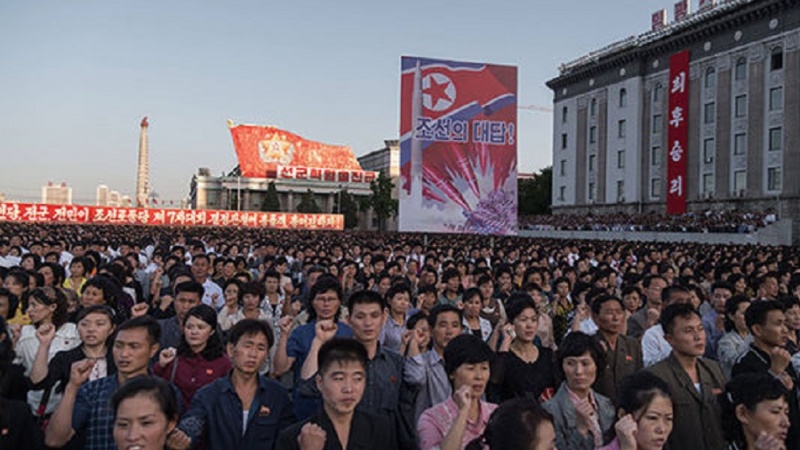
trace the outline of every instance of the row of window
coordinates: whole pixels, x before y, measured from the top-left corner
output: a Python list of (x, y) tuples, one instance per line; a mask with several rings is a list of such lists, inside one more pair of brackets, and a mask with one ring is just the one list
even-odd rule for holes
[[(783, 87), (775, 87), (770, 89), (768, 105), (770, 111), (779, 111), (783, 109)], [(747, 94), (734, 97), (734, 118), (740, 118), (745, 117), (747, 113)], [(712, 124), (716, 122), (716, 102), (709, 102), (704, 105), (703, 120), (704, 124)], [(652, 117), (651, 134), (656, 135), (661, 134), (662, 126), (662, 114), (657, 114)], [(626, 120), (618, 120), (617, 133), (617, 138), (626, 138)], [(597, 142), (597, 126), (591, 126), (589, 130), (589, 143), (593, 144)], [(568, 146), (568, 133), (562, 133), (561, 138), (561, 148), (565, 150)]]
[[(769, 129), (768, 140), (768, 151), (780, 151), (782, 148), (782, 127), (774, 127)], [(703, 141), (703, 161), (706, 163), (713, 163), (716, 152), (716, 138), (708, 138)], [(746, 154), (746, 149), (747, 133), (738, 133), (734, 135), (733, 144), (733, 155), (738, 156)], [(660, 145), (651, 147), (651, 165), (658, 167), (661, 163), (662, 154)], [(620, 170), (625, 168), (626, 153), (624, 149), (617, 151), (617, 158), (616, 165)], [(590, 173), (595, 171), (596, 167), (596, 155), (591, 154), (588, 160), (588, 170)], [(566, 160), (561, 160), (559, 170), (560, 176), (566, 176)]]
[[(769, 67), (771, 71), (783, 70), (783, 51), (781, 47), (777, 46), (771, 50)], [(747, 61), (745, 57), (741, 57), (736, 60), (733, 72), (735, 81), (742, 81), (747, 79)], [(704, 87), (708, 89), (716, 87), (717, 80), (715, 67), (707, 67), (704, 77)], [(656, 103), (662, 101), (663, 97), (663, 86), (659, 83), (653, 87), (652, 100)], [(621, 88), (618, 94), (618, 105), (621, 109), (627, 106), (627, 89)], [(589, 112), (592, 117), (596, 116), (597, 112), (597, 99), (591, 98)], [(562, 107), (562, 123), (568, 122), (568, 106)], [(770, 105), (774, 105), (771, 92), (770, 97)]]
[[(767, 189), (770, 191), (778, 191), (782, 189), (781, 180), (781, 169), (777, 167), (768, 168), (767, 175)], [(747, 190), (747, 174), (746, 170), (738, 170), (734, 172), (733, 181), (733, 194), (736, 195)], [(659, 178), (652, 178), (650, 185), (650, 197), (653, 199), (660, 199), (662, 191), (662, 180)], [(714, 174), (703, 174), (702, 181), (704, 193), (714, 193)], [(597, 184), (591, 181), (588, 186), (588, 191), (587, 196), (589, 201), (595, 201), (597, 198)], [(617, 201), (624, 201), (624, 180), (617, 180)], [(566, 186), (560, 186), (558, 200), (563, 201), (566, 199)]]

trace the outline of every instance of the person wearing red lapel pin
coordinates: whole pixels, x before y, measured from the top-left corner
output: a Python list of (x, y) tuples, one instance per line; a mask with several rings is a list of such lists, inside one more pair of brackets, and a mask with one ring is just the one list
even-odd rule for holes
[(669, 448), (674, 449), (721, 450), (724, 445), (720, 406), (716, 396), (724, 389), (725, 377), (717, 363), (701, 356), (705, 354), (706, 336), (700, 315), (691, 304), (677, 303), (666, 307), (660, 316), (665, 338), (673, 350), (666, 359), (647, 369), (665, 382), (670, 387), (675, 411), (675, 417), (673, 430), (668, 439)]
[(232, 367), (228, 358), (224, 353), (221, 340), (217, 332), (217, 314), (211, 306), (201, 304), (189, 310), (183, 323), (183, 331), (178, 349), (170, 348), (162, 349), (159, 355), (159, 360), (153, 367), (154, 374), (175, 384), (181, 392), (184, 403), (184, 409), (188, 408), (195, 393), (201, 388), (219, 378), (226, 376)]
[(628, 337), (621, 333), (625, 324), (625, 310), (623, 301), (617, 296), (603, 294), (593, 300), (591, 306), (592, 319), (598, 327), (598, 331), (594, 336), (604, 351), (606, 365), (595, 381), (594, 388), (597, 392), (607, 397), (615, 403), (617, 402), (619, 382), (624, 378), (642, 369), (643, 365), (641, 346), (637, 339)]
[(318, 372), (314, 378), (323, 399), (323, 410), (308, 419), (294, 425), (282, 432), (276, 446), (276, 450), (346, 450), (368, 448), (387, 450), (397, 450), (397, 441), (394, 423), (389, 416), (375, 415), (357, 410), (367, 384), (367, 371), (368, 355), (364, 345), (355, 340), (343, 338), (334, 338), (322, 344), (317, 354)]
[(228, 376), (222, 377), (200, 389), (195, 395), (187, 412), (182, 416), (178, 426), (168, 437), (168, 446), (174, 450), (184, 450), (195, 447), (202, 441), (207, 449), (266, 450), (273, 449), (279, 433), (293, 422), (290, 399), (285, 388), (275, 381), (259, 375), (259, 369), (264, 364), (273, 341), (272, 331), (268, 323), (255, 319), (243, 319), (230, 329), (227, 347), (227, 352), (232, 364), (232, 370)]

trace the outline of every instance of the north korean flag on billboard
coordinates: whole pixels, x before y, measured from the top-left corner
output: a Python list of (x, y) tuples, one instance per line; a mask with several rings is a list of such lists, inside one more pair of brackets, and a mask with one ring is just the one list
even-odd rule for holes
[[(517, 67), (410, 57), (403, 57), (401, 78), (400, 163), (401, 167), (399, 224), (401, 231), (457, 232), (491, 234), (516, 234), (516, 137)], [(436, 220), (419, 215), (420, 209), (435, 211)], [(513, 202), (514, 212), (504, 209)], [(503, 210), (491, 210), (501, 204)]]

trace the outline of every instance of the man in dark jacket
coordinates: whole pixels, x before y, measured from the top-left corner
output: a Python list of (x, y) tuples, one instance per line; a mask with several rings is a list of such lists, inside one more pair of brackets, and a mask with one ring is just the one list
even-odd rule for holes
[(788, 396), (790, 426), (786, 442), (786, 449), (792, 449), (799, 448), (800, 444), (800, 407), (797, 396), (798, 376), (790, 362), (792, 357), (784, 347), (787, 341), (789, 333), (783, 308), (779, 302), (774, 300), (754, 301), (745, 313), (746, 323), (753, 337), (753, 342), (747, 352), (741, 355), (733, 367), (732, 372), (733, 377), (746, 373), (768, 374), (780, 380), (792, 395)]
[(276, 450), (298, 450), (304, 448), (321, 448), (325, 450), (367, 448), (397, 450), (397, 441), (394, 423), (390, 417), (376, 415), (355, 410), (365, 391), (367, 379), (367, 351), (361, 343), (351, 339), (334, 338), (321, 345), (318, 354), (318, 371), (316, 382), (323, 399), (323, 410), (310, 418), (292, 426), (281, 433), (276, 446)]
[(706, 339), (705, 331), (699, 314), (690, 304), (673, 304), (665, 308), (661, 316), (661, 322), (667, 342), (673, 347), (669, 357), (648, 369), (668, 384), (671, 390), (674, 410), (674, 422), (673, 429), (668, 439), (668, 447), (676, 449), (711, 450), (721, 450), (725, 447), (721, 419), (721, 410), (716, 397), (723, 391), (726, 380), (717, 362), (701, 358), (705, 351)]

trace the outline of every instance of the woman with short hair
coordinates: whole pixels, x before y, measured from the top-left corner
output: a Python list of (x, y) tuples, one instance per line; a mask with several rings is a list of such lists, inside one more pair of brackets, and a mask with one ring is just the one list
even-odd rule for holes
[(599, 448), (604, 445), (604, 437), (614, 425), (615, 417), (615, 409), (610, 399), (595, 392), (592, 388), (598, 373), (604, 366), (604, 358), (602, 349), (597, 341), (590, 336), (580, 332), (572, 332), (565, 337), (556, 354), (556, 368), (563, 381), (555, 396), (542, 406), (553, 415), (556, 432), (557, 448), (564, 450), (587, 450)]

